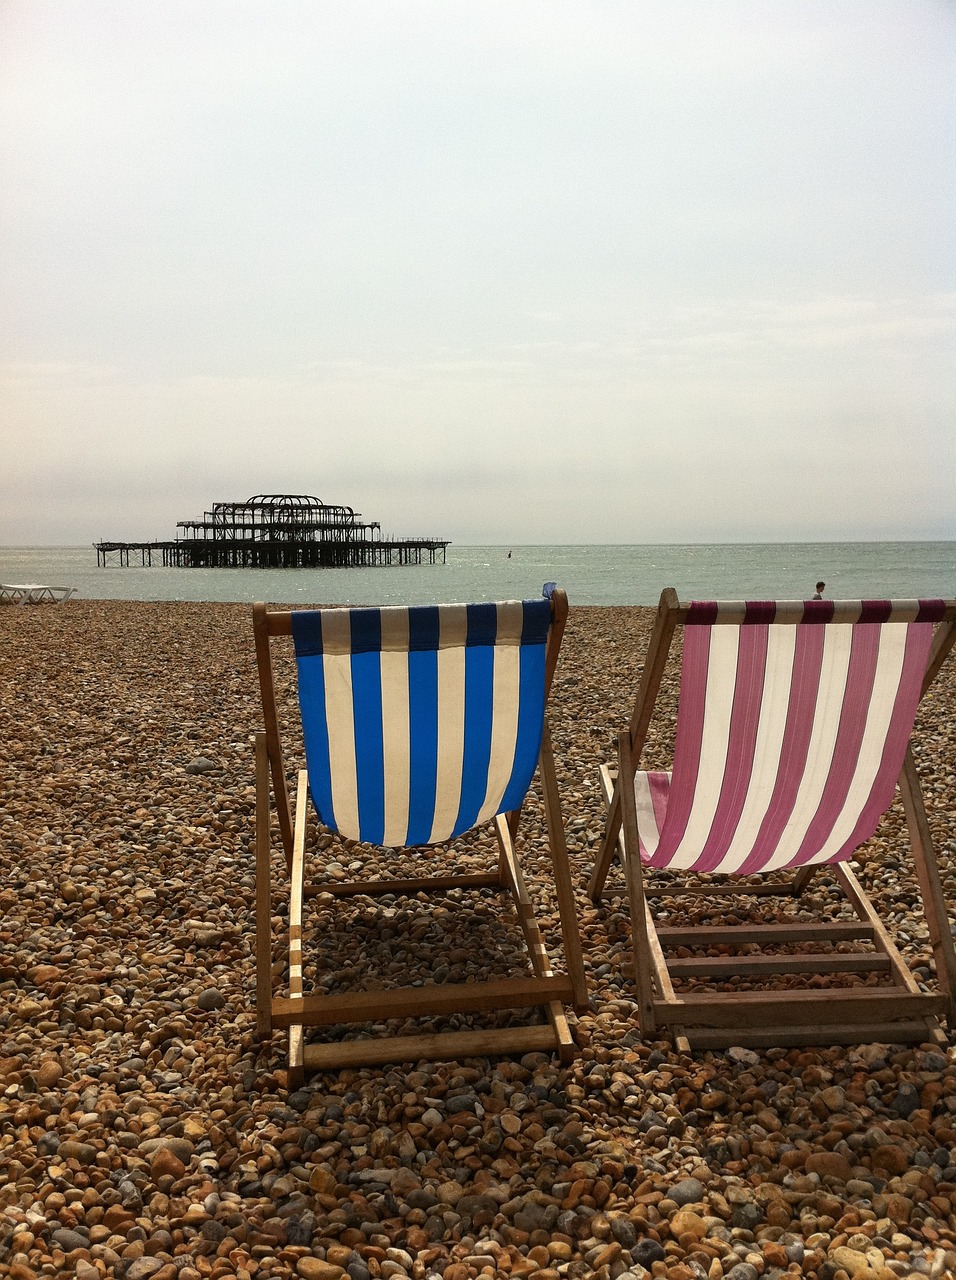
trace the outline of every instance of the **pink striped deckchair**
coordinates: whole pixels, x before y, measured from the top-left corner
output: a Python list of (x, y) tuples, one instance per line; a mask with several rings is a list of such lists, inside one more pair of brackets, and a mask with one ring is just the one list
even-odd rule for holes
[[(941, 1015), (956, 1027), (956, 955), (909, 739), (919, 702), (956, 639), (956, 600), (681, 603), (670, 588), (663, 593), (630, 725), (620, 738), (617, 779), (605, 766), (601, 776), (608, 812), (605, 833), (588, 891), (599, 899), (615, 852), (624, 867), (631, 907), (636, 985), (643, 1031), (671, 1030), (682, 1047), (924, 1040), (937, 1033)], [(874, 834), (898, 783), (936, 966), (939, 993), (921, 991), (848, 863), (856, 850)], [(856, 920), (775, 919), (772, 923), (691, 926), (656, 923), (648, 899), (690, 893), (706, 896), (711, 915), (721, 894), (802, 894), (817, 871), (825, 866), (843, 888)], [(683, 627), (683, 653), (672, 771), (638, 769), (674, 633)], [(837, 982), (821, 988), (821, 974), (856, 975)], [(661, 888), (650, 875), (668, 871)], [(731, 990), (712, 989), (729, 978)], [(864, 943), (848, 953), (846, 943)]]
[[(576, 1051), (564, 1005), (586, 1008), (585, 979), (550, 739), (545, 710), (568, 610), (565, 592), (555, 590), (540, 600), (473, 605), (274, 611), (255, 605), (254, 627), (265, 727), (256, 739), (257, 1023), (261, 1036), (288, 1027), (290, 1078), (298, 1083), (306, 1071), (364, 1064), (557, 1050), (565, 1061)], [(509, 888), (529, 955), (529, 970), (518, 976), (325, 993), (305, 991), (303, 960), (304, 899), (327, 894), (323, 902), (387, 895), (418, 897), (426, 892)], [(319, 884), (305, 882), (306, 834), (310, 808), (323, 829), (321, 846), (336, 838), (329, 857), (351, 862), (363, 843), (375, 845), (397, 861), (399, 849), (421, 859), (423, 846), (443, 845), (486, 823), (497, 836), (497, 861), (493, 871), (351, 881), (328, 876)], [(567, 971), (555, 974), (544, 946), (518, 860), (516, 841), (521, 809), (536, 770), (540, 780)], [(545, 1010), (545, 1023), (307, 1043), (304, 1029), (538, 1007)], [(292, 636), (306, 768), (300, 771), (294, 817), (286, 785), (272, 658), (273, 640)], [(289, 882), (288, 995), (273, 995), (270, 774)]]

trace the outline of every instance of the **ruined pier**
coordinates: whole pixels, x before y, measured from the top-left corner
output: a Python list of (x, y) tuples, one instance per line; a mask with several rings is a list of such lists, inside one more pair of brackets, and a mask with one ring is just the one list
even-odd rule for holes
[(351, 507), (327, 504), (315, 497), (303, 495), (259, 495), (242, 502), (217, 502), (201, 519), (176, 522), (184, 532), (171, 541), (102, 541), (95, 544), (98, 566), (110, 564), (194, 568), (343, 568), (400, 566), (444, 563), (448, 540), (429, 537), (382, 537), (379, 522), (365, 522)]

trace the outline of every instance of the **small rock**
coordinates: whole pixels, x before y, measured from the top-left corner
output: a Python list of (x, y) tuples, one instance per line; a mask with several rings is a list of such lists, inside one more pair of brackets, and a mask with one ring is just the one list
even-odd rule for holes
[(704, 1187), (697, 1178), (687, 1178), (671, 1187), (668, 1191), (668, 1197), (680, 1206), (702, 1202), (704, 1194)]
[(872, 1154), (871, 1161), (874, 1171), (878, 1171), (884, 1176), (889, 1177), (902, 1175), (910, 1166), (910, 1158), (905, 1148), (888, 1144), (878, 1147)]
[(762, 1209), (751, 1201), (734, 1205), (732, 1216), (733, 1226), (741, 1230), (752, 1231), (764, 1221), (764, 1215)]
[(707, 1226), (702, 1217), (694, 1211), (687, 1209), (683, 1209), (675, 1213), (669, 1224), (671, 1233), (677, 1239), (685, 1235), (689, 1235), (698, 1240), (705, 1238), (707, 1234)]
[(58, 1158), (65, 1160), (76, 1160), (79, 1164), (88, 1166), (95, 1163), (97, 1154), (97, 1148), (91, 1144), (68, 1139), (61, 1142), (57, 1151)]
[(935, 1051), (928, 1051), (923, 1053), (920, 1064), (923, 1071), (935, 1073), (945, 1071), (949, 1064), (945, 1056)]
[(476, 1114), (480, 1105), (477, 1096), (472, 1092), (447, 1097), (445, 1103), (447, 1112), (450, 1116), (460, 1112), (468, 1111)]
[(844, 1246), (838, 1246), (829, 1254), (829, 1259), (835, 1268), (842, 1269), (854, 1280), (878, 1280), (879, 1273), (874, 1271), (866, 1254), (854, 1249)]
[(125, 1272), (124, 1280), (148, 1280), (159, 1272), (166, 1265), (161, 1259), (150, 1256), (144, 1256), (133, 1261)]
[(852, 1170), (850, 1164), (844, 1156), (836, 1152), (826, 1151), (815, 1151), (808, 1156), (806, 1162), (807, 1173), (814, 1173), (823, 1178), (830, 1177), (845, 1183), (852, 1175)]
[(198, 996), (197, 1001), (198, 1007), (205, 1011), (211, 1011), (223, 1008), (226, 1003), (226, 1000), (222, 993), (216, 988), (207, 988)]
[(318, 1165), (310, 1175), (309, 1185), (313, 1192), (323, 1195), (331, 1195), (334, 1191), (337, 1181), (335, 1175)]
[(739, 1046), (732, 1046), (727, 1051), (727, 1055), (731, 1060), (740, 1065), (751, 1066), (755, 1066), (759, 1064), (761, 1056), (752, 1050)]
[(650, 1270), (653, 1264), (664, 1260), (666, 1256), (663, 1246), (657, 1241), (650, 1237), (643, 1237), (637, 1241), (636, 1245), (631, 1251), (632, 1260), (636, 1264)]
[(834, 1113), (842, 1111), (846, 1104), (846, 1094), (844, 1089), (839, 1086), (831, 1086), (822, 1090), (819, 1096), (829, 1112)]
[(614, 1239), (625, 1249), (631, 1251), (637, 1243), (636, 1227), (627, 1217), (616, 1217), (611, 1220), (611, 1232)]
[(185, 1165), (169, 1147), (159, 1147), (154, 1154), (150, 1168), (152, 1179), (157, 1180), (165, 1176), (171, 1176), (176, 1180), (182, 1178), (185, 1172)]
[(522, 1207), (514, 1216), (514, 1224), (520, 1230), (530, 1232), (547, 1229), (548, 1207), (529, 1200)]
[(907, 1119), (915, 1110), (919, 1109), (921, 1104), (918, 1090), (912, 1083), (904, 1082), (900, 1086), (890, 1105), (892, 1110), (903, 1119)]
[(162, 1137), (145, 1140), (139, 1144), (139, 1151), (149, 1157), (153, 1156), (161, 1147), (172, 1151), (184, 1164), (188, 1164), (194, 1153), (194, 1144), (188, 1139), (176, 1137)]
[(212, 761), (203, 757), (198, 757), (185, 766), (184, 773), (191, 775), (201, 775), (217, 770), (218, 766)]
[(35, 1076), (38, 1089), (49, 1089), (60, 1080), (63, 1074), (63, 1068), (56, 1059), (46, 1059), (38, 1065)]
[(347, 1275), (342, 1267), (310, 1256), (306, 1256), (299, 1259), (296, 1265), (296, 1274), (304, 1280), (342, 1280)]
[(52, 1241), (67, 1253), (82, 1249), (89, 1249), (90, 1241), (86, 1236), (76, 1231), (68, 1229), (59, 1229), (53, 1232)]

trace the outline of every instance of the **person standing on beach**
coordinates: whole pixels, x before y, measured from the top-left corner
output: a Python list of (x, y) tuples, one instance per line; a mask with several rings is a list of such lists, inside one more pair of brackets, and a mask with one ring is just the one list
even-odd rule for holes
[(817, 581), (815, 592), (813, 599), (818, 600), (823, 600), (823, 593), (826, 584), (822, 581)]

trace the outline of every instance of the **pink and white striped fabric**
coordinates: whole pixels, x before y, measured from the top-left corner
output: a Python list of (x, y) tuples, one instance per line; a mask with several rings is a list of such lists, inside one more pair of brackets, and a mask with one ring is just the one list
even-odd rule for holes
[(943, 601), (909, 601), (693, 603), (686, 619), (673, 773), (639, 772), (635, 779), (641, 858), (648, 866), (743, 874), (847, 859), (873, 832), (892, 800), (915, 717), (935, 624), (944, 616)]

